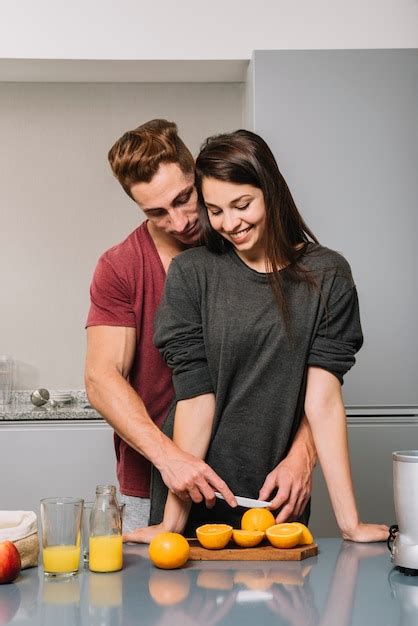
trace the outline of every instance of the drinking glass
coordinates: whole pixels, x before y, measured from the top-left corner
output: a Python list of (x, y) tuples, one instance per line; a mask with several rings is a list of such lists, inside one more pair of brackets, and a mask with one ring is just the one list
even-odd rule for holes
[(43, 562), (45, 575), (63, 578), (75, 575), (79, 570), (81, 534), (81, 521), (84, 501), (80, 498), (59, 497), (55, 498), (48, 498), (41, 500), (42, 541), (43, 547)]

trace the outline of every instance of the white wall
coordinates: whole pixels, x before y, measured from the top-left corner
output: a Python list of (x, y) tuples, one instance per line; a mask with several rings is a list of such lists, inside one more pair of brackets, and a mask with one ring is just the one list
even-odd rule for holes
[(154, 117), (165, 117), (178, 123), (181, 135), (195, 153), (202, 140), (212, 133), (235, 129), (242, 125), (242, 84), (84, 84), (0, 83), (0, 135), (3, 141), (0, 156), (0, 211), (1, 215), (0, 238), (1, 299), (0, 316), (0, 353), (10, 353), (18, 363), (16, 389), (31, 389), (41, 386), (53, 389), (78, 389), (83, 387), (83, 366), (85, 347), (84, 324), (88, 308), (88, 287), (98, 257), (105, 249), (121, 240), (143, 219), (139, 210), (123, 191), (112, 175), (107, 162), (107, 150), (124, 131)]
[(32, 0), (0, 0), (0, 58), (85, 59), (249, 59), (254, 49), (381, 48), (414, 47), (418, 46), (418, 0), (237, 0), (202, 2), (191, 0), (149, 2), (135, 0)]

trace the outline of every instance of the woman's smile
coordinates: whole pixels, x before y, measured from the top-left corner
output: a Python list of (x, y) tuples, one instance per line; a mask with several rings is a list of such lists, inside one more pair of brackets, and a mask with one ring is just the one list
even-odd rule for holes
[(229, 235), (233, 241), (237, 244), (242, 243), (247, 240), (247, 236), (253, 228), (253, 226), (247, 226), (249, 227), (245, 228), (233, 233), (229, 233)]
[(202, 180), (202, 191), (210, 223), (213, 229), (226, 239), (230, 241), (244, 261), (252, 263), (257, 260), (264, 268), (265, 246), (266, 212), (263, 193), (260, 189), (251, 185), (234, 183), (207, 177)]

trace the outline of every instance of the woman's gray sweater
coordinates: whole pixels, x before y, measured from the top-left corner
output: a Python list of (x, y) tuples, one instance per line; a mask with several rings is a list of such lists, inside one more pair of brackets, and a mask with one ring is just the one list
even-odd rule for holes
[[(355, 362), (354, 356), (363, 342), (356, 290), (348, 263), (340, 254), (311, 242), (306, 247), (299, 260), (307, 270), (313, 273), (317, 286), (290, 280), (287, 269), (282, 270), (284, 290), (291, 321), (291, 335), (287, 331), (266, 275), (249, 268), (232, 249), (219, 256), (202, 247), (187, 251), (175, 258), (170, 266), (163, 298), (156, 316), (154, 342), (173, 371), (173, 380), (177, 401), (211, 392), (216, 396), (216, 407), (211, 440), (206, 458), (207, 463), (221, 476), (236, 495), (256, 498), (267, 475), (287, 454), (303, 415), (307, 367), (319, 366), (332, 373), (342, 382), (344, 375)], [(192, 507), (187, 533), (202, 523), (220, 521), (237, 526), (243, 511), (231, 509), (218, 500), (215, 509), (208, 510), (202, 505)], [(166, 494), (161, 478), (155, 470), (152, 489), (151, 523), (161, 522)], [(163, 430), (171, 436), (175, 406), (172, 407)]]

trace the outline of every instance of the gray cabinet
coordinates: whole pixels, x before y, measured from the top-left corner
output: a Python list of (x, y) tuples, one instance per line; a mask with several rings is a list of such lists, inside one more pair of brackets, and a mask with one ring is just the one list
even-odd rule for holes
[(113, 446), (113, 431), (104, 421), (92, 421), (79, 422), (29, 422), (0, 423), (0, 457), (1, 461), (0, 484), (1, 501), (0, 506), (1, 510), (33, 510), (39, 513), (39, 502), (41, 498), (53, 496), (80, 496), (90, 500), (94, 498), (96, 485), (105, 483), (116, 484), (115, 463), (115, 454)]
[(247, 125), (263, 136), (271, 146), (300, 211), (322, 244), (339, 251), (349, 260), (358, 289), (365, 341), (355, 368), (348, 375), (344, 389), (346, 403), (366, 405), (418, 405), (418, 336), (416, 330), (418, 303), (418, 249), (416, 242), (418, 231), (418, 50), (322, 50), (300, 51), (255, 51), (250, 67), (247, 88)]
[[(396, 450), (405, 450), (418, 447), (418, 424), (417, 415), (409, 417), (395, 416), (378, 420), (363, 418), (349, 419), (348, 431), (354, 487), (361, 520), (365, 522), (383, 523), (389, 525), (396, 523), (393, 501), (392, 452)], [(315, 537), (338, 537), (339, 532), (331, 506), (325, 482), (319, 465), (314, 471), (311, 517), (310, 527)]]

